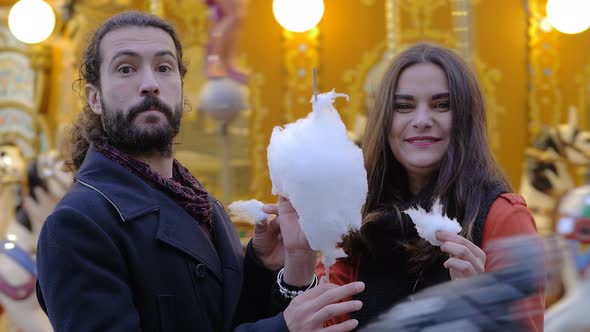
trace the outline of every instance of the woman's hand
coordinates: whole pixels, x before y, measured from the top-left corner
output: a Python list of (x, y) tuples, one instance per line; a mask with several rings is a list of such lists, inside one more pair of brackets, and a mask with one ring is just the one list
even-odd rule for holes
[(449, 255), (449, 259), (444, 262), (444, 267), (448, 269), (452, 280), (470, 277), (485, 272), (486, 253), (470, 241), (460, 235), (449, 232), (441, 231), (436, 231), (436, 237), (438, 240), (444, 242), (441, 246), (441, 250)]

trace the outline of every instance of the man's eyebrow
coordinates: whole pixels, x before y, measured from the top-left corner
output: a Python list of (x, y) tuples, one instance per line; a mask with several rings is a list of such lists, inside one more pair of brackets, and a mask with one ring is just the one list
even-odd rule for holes
[(119, 57), (126, 56), (136, 57), (140, 55), (137, 52), (129, 50), (120, 50), (122, 51), (118, 51), (112, 58), (110, 62), (111, 65), (116, 59), (118, 59)]
[(155, 56), (160, 57), (160, 56), (164, 56), (168, 55), (172, 57), (176, 60), (177, 59), (175, 54), (172, 52), (168, 50), (161, 50), (156, 53)]
[[(138, 57), (140, 55), (136, 52), (131, 50), (121, 50), (116, 53), (113, 57), (110, 62), (111, 64), (117, 59), (124, 56)], [(170, 56), (176, 60), (176, 55), (172, 52), (168, 50), (163, 50), (156, 52), (155, 56), (159, 57), (166, 56)]]

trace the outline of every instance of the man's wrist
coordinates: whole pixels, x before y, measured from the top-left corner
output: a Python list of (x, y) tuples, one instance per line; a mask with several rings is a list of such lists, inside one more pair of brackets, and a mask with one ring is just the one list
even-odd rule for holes
[(317, 258), (317, 253), (314, 251), (305, 250), (307, 251), (301, 251), (293, 252), (295, 251), (286, 252), (284, 274), (283, 279), (287, 284), (300, 287), (309, 285), (313, 280)]

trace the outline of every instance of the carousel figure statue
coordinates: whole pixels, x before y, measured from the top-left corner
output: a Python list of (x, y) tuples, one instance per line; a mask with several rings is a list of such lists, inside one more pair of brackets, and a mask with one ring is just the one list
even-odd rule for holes
[(241, 25), (246, 12), (247, 0), (205, 0), (208, 7), (209, 16), (211, 24), (209, 32), (205, 62), (206, 66), (206, 75), (209, 79), (227, 77), (243, 84), (247, 83), (248, 79), (248, 75), (244, 72), (237, 69), (235, 64)]
[(569, 117), (568, 122), (557, 126), (545, 129), (537, 136), (533, 145), (526, 150), (527, 157), (520, 187), (520, 193), (526, 200), (527, 204), (533, 215), (540, 233), (546, 235), (554, 232), (554, 216), (557, 203), (562, 195), (575, 187), (574, 181), (568, 170), (568, 166), (586, 166), (590, 161), (590, 132), (582, 130), (577, 126), (577, 113), (575, 108), (571, 107), (569, 111)]
[(556, 227), (557, 239), (555, 243), (558, 250), (549, 250), (549, 271), (559, 268), (564, 290), (564, 294), (561, 299), (548, 308), (545, 315), (545, 332), (561, 331), (582, 332), (590, 331), (590, 317), (587, 312), (590, 307), (590, 184), (572, 190), (565, 194), (559, 204), (557, 211), (558, 215)]
[(0, 208), (3, 212), (0, 219), (0, 304), (8, 318), (8, 331), (52, 331), (50, 323), (38, 304), (35, 291), (36, 275), (35, 252), (38, 235), (43, 222), (66, 191), (72, 181), (71, 175), (62, 170), (63, 163), (58, 160), (55, 153), (42, 154), (28, 165), (18, 146), (6, 144), (0, 147)]

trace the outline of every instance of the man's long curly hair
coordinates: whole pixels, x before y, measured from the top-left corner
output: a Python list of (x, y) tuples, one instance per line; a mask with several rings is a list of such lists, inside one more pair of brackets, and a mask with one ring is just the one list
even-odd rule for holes
[[(156, 16), (141, 12), (129, 11), (112, 17), (103, 23), (95, 32), (84, 52), (79, 72), (79, 78), (76, 82), (81, 86), (85, 83), (91, 84), (100, 90), (100, 69), (102, 62), (100, 51), (100, 44), (106, 34), (110, 32), (121, 28), (134, 26), (137, 27), (157, 28), (166, 32), (172, 39), (176, 48), (176, 52), (181, 79), (183, 79), (187, 70), (183, 58), (183, 51), (182, 46), (173, 27)], [(87, 102), (71, 130), (71, 159), (68, 164), (72, 170), (77, 170), (81, 165), (91, 144), (105, 141), (105, 134), (102, 124), (101, 115), (94, 113)]]

